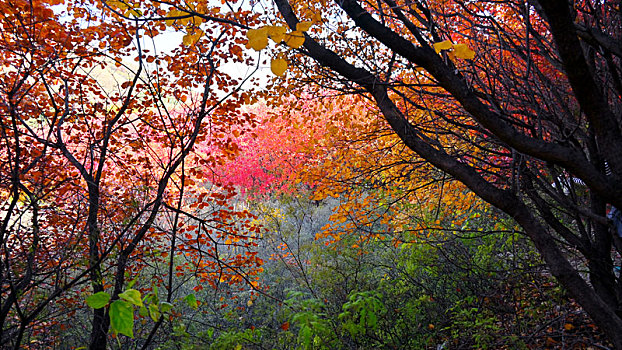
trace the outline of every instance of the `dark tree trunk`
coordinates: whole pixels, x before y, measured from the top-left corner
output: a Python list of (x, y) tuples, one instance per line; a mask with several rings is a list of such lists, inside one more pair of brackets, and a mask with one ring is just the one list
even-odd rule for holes
[[(394, 85), (384, 76), (392, 70), (381, 70), (377, 61), (354, 65), (351, 60), (362, 60), (366, 57), (344, 57), (306, 35), (304, 45), (305, 53), (322, 67), (339, 74), (346, 81), (357, 84), (372, 98), (388, 124), (405, 145), (422, 158), (464, 184), (480, 197), (514, 218), (534, 244), (550, 271), (592, 318), (617, 349), (622, 349), (622, 320), (617, 313), (620, 304), (618, 283), (614, 274), (611, 253), (613, 242), (605, 215), (607, 203), (622, 208), (622, 142), (620, 102), (613, 113), (610, 104), (620, 94), (612, 91), (609, 99), (602, 92), (618, 85), (606, 79), (618, 79), (622, 57), (609, 43), (618, 41), (622, 32), (612, 19), (611, 36), (595, 26), (598, 32), (582, 31), (600, 51), (607, 51), (616, 57), (610, 74), (595, 78), (596, 71), (587, 64), (576, 28), (580, 18), (573, 18), (573, 2), (546, 0), (526, 4), (526, 33), (538, 37), (537, 51), (530, 47), (515, 47), (521, 42), (508, 40), (508, 55), (516, 53), (516, 58), (527, 67), (522, 73), (517, 66), (510, 66), (507, 82), (510, 92), (504, 95), (502, 89), (494, 84), (477, 86), (473, 82), (496, 69), (477, 71), (489, 66), (484, 62), (463, 65), (461, 72), (448, 57), (436, 52), (430, 44), (441, 40), (431, 29), (435, 23), (431, 10), (421, 16), (412, 14), (408, 5), (398, 5), (392, 0), (385, 0), (389, 10), (353, 0), (338, 0), (335, 4), (348, 15), (353, 26), (358, 27), (366, 40), (372, 41), (389, 52), (388, 57), (399, 57), (413, 67), (422, 67), (433, 77), (429, 80), (451, 95), (453, 106), (459, 106), (473, 124), (462, 124), (466, 130), (479, 130), (491, 144), (491, 154), (497, 154), (499, 149), (528, 158), (524, 173), (515, 175), (519, 181), (529, 172), (529, 185), (500, 185), (489, 177), (489, 173), (469, 163), (469, 158), (430, 136), (429, 129), (418, 127), (406, 108), (399, 108), (391, 92), (401, 88), (399, 79)], [(566, 195), (560, 186), (557, 176), (563, 176), (573, 184), (577, 178), (587, 190), (588, 200)], [(277, 8), (293, 31), (299, 21), (287, 0), (276, 0)], [(541, 112), (543, 102), (528, 96), (549, 88), (556, 89), (552, 94), (541, 94), (542, 98), (561, 96), (548, 111), (553, 117)], [(547, 56), (555, 73), (551, 79), (542, 70), (537, 72), (532, 55), (543, 54)], [(517, 79), (525, 79), (524, 98), (516, 98), (517, 106), (512, 105)], [(540, 14), (541, 30), (549, 30), (545, 35), (534, 29), (530, 16), (536, 12)], [(565, 252), (571, 248), (583, 255), (583, 260), (571, 263)], [(574, 266), (576, 262), (589, 268), (589, 284)], [(493, 50), (503, 50), (496, 41), (488, 45), (486, 36), (480, 44)], [(602, 20), (602, 13), (598, 8), (592, 12), (597, 20)], [(400, 103), (411, 104), (414, 110), (422, 108), (404, 98)], [(394, 18), (391, 27), (377, 19)], [(516, 110), (529, 113), (512, 119)], [(422, 12), (429, 3), (416, 2)], [(605, 170), (603, 159), (607, 159), (610, 170)], [(530, 82), (537, 73), (543, 79)], [(549, 130), (541, 118), (548, 118)], [(533, 105), (524, 106), (525, 101), (532, 101)], [(434, 14), (445, 19), (450, 15)], [(512, 77), (515, 71), (524, 75)], [(542, 46), (547, 39), (550, 47)], [(585, 14), (592, 10), (588, 5)], [(419, 21), (419, 27), (411, 21)]]

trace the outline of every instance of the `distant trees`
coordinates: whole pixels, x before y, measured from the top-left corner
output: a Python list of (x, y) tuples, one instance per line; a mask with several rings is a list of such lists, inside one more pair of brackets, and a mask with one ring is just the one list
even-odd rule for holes
[(621, 38), (622, 19), (618, 3), (611, 1), (477, 1), (404, 1), (386, 0), (378, 2), (347, 0), (331, 3), (276, 0), (278, 11), (292, 30), (311, 13), (320, 14), (324, 22), (307, 32), (300, 56), (289, 55), (293, 67), (314, 67), (291, 72), (290, 77), (306, 83), (332, 87), (343, 92), (362, 94), (371, 100), (386, 122), (407, 148), (513, 218), (533, 242), (552, 273), (590, 315), (618, 349), (622, 347), (622, 285), (614, 270), (617, 248), (607, 216), (609, 207), (622, 207), (622, 53), (616, 44)]
[(221, 311), (224, 320), (216, 322), (207, 336), (198, 329), (189, 332), (213, 349), (230, 349), (235, 347), (288, 349), (301, 347), (311, 349), (405, 348), (468, 347), (484, 348), (515, 347), (593, 346), (607, 342), (561, 287), (555, 284), (528, 240), (512, 220), (476, 197), (462, 185), (429, 166), (401, 148), (397, 137), (389, 132), (378, 132), (380, 121), (372, 118), (374, 111), (356, 96), (305, 95), (298, 99), (274, 99), (278, 104), (270, 108), (263, 105), (252, 109), (260, 123), (255, 129), (239, 138), (240, 152), (237, 159), (217, 169), (246, 192), (245, 201), (264, 228), (258, 255), (266, 260), (259, 281), (268, 293), (249, 293), (238, 293), (239, 298)]

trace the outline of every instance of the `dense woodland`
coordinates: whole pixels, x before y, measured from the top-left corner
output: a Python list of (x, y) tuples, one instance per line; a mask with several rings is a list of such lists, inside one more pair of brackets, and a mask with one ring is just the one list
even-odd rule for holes
[(622, 187), (622, 2), (612, 0), (469, 1), (465, 0), (251, 0), (109, 0), (0, 0), (0, 349), (622, 349)]

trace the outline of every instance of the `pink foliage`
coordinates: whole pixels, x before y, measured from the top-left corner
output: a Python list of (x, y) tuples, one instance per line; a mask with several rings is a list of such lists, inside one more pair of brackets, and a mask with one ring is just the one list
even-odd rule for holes
[(253, 196), (260, 196), (270, 193), (291, 193), (295, 188), (295, 184), (300, 183), (299, 172), (307, 166), (318, 161), (318, 140), (322, 138), (324, 131), (319, 125), (320, 120), (311, 118), (311, 111), (317, 110), (317, 102), (303, 101), (289, 101), (287, 105), (277, 108), (270, 108), (264, 103), (259, 103), (250, 107), (248, 112), (255, 116), (257, 123), (256, 127), (240, 135), (236, 139), (239, 149), (238, 157), (225, 163), (218, 171), (222, 178), (222, 183), (231, 183), (238, 188), (242, 194)]

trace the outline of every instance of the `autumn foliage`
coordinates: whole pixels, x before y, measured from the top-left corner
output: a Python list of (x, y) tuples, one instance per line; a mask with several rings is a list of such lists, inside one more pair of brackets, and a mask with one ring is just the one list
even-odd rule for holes
[[(514, 218), (535, 245), (553, 274), (604, 331), (617, 348), (622, 347), (619, 292), (621, 286), (613, 268), (620, 243), (606, 217), (610, 207), (620, 208), (620, 190), (622, 135), (620, 123), (620, 72), (621, 52), (614, 45), (620, 38), (619, 5), (611, 2), (576, 1), (499, 2), (427, 1), (413, 3), (389, 0), (380, 2), (346, 1), (331, 3), (275, 0), (278, 11), (291, 29), (309, 12), (320, 12), (324, 25), (305, 36), (304, 55), (291, 55), (303, 69), (292, 71), (290, 78), (347, 93), (359, 94), (369, 99), (397, 139), (396, 147), (402, 147), (422, 161), (463, 184), (481, 198)], [(407, 169), (416, 169), (419, 163), (414, 161)], [(587, 277), (581, 273), (584, 266), (589, 272)], [(309, 73), (308, 68), (313, 66), (315, 74)]]
[[(503, 342), (552, 346), (558, 341), (491, 338), (481, 329), (502, 333), (503, 315), (475, 313), (476, 305), (488, 307), (492, 297), (506, 303), (518, 292), (544, 299), (553, 294), (569, 314), (583, 307), (597, 326), (582, 327), (565, 321), (554, 328), (562, 333), (598, 327), (615, 347), (622, 348), (621, 285), (618, 269), (621, 241), (607, 215), (622, 207), (622, 129), (621, 125), (622, 63), (619, 2), (495, 1), (277, 1), (270, 3), (236, 1), (185, 1), (12, 0), (0, 2), (0, 347), (70, 347), (151, 346), (189, 338), (188, 318), (221, 316), (221, 332), (201, 335), (228, 349), (262, 337), (252, 324), (239, 333), (227, 333), (223, 326), (262, 295), (291, 310), (278, 312), (271, 329), (305, 347), (371, 346), (401, 342), (378, 342), (378, 332), (408, 332), (382, 320), (393, 312), (401, 319), (441, 319), (447, 326), (438, 330), (432, 322), (412, 321), (429, 346), (443, 346), (445, 341), (477, 347)], [(533, 249), (573, 300), (560, 295), (543, 269), (519, 275), (507, 289), (463, 281), (512, 275), (506, 269), (519, 269), (518, 256), (530, 270), (537, 264)], [(268, 256), (284, 266), (310, 294), (279, 295), (265, 270)], [(481, 263), (502, 272), (453, 273), (446, 266), (461, 249), (476, 253)], [(403, 287), (405, 281), (439, 283), (444, 273), (453, 277), (445, 305), (434, 301), (440, 291)], [(451, 332), (474, 319), (483, 326), (465, 338)], [(425, 296), (390, 308), (392, 297), (425, 292)], [(522, 315), (533, 312), (561, 318), (528, 303), (512, 310)], [(374, 278), (375, 258), (394, 267), (380, 279)], [(312, 283), (316, 275), (336, 283), (326, 285), (324, 300)], [(492, 294), (458, 300), (463, 286)], [(75, 322), (87, 328), (89, 334), (65, 336)], [(332, 264), (349, 267), (337, 277), (328, 273)], [(430, 262), (439, 266), (421, 272), (411, 266)], [(355, 288), (340, 290), (354, 274)], [(510, 241), (521, 249), (506, 253)], [(328, 265), (312, 261), (327, 257)], [(537, 275), (543, 279), (523, 286)], [(522, 337), (525, 329), (511, 329)]]
[[(50, 345), (58, 339), (43, 337), (43, 331), (58, 334), (91, 294), (111, 295), (111, 304), (98, 305), (93, 315), (90, 339), (81, 340), (95, 348), (106, 348), (109, 327), (114, 334), (134, 335), (127, 325), (133, 323), (133, 315), (119, 314), (131, 309), (129, 302), (139, 303), (136, 298), (122, 299), (138, 289), (151, 300), (154, 333), (162, 322), (164, 308), (153, 289), (160, 285), (165, 294), (158, 296), (171, 304), (175, 281), (192, 276), (196, 287), (255, 282), (252, 276), (262, 263), (251, 247), (260, 230), (252, 223), (253, 215), (230, 202), (235, 192), (208, 176), (209, 169), (236, 154), (236, 146), (229, 134), (251, 122), (249, 114), (237, 112), (246, 95), (237, 91), (241, 78), (233, 78), (218, 69), (220, 62), (231, 57), (231, 52), (239, 52), (242, 40), (236, 38), (240, 26), (214, 9), (208, 20), (194, 17), (162, 3), (138, 3), (86, 1), (16, 2), (2, 2), (0, 54), (2, 58), (1, 103), (2, 114), (0, 159), (2, 171), (0, 194), (2, 200), (0, 281), (2, 290), (0, 317), (2, 347), (19, 347), (22, 343)], [(185, 31), (181, 46), (163, 53), (151, 40), (168, 28)], [(195, 152), (198, 143), (209, 152)], [(205, 32), (198, 25), (207, 21)], [(227, 42), (218, 39), (226, 34)]]

